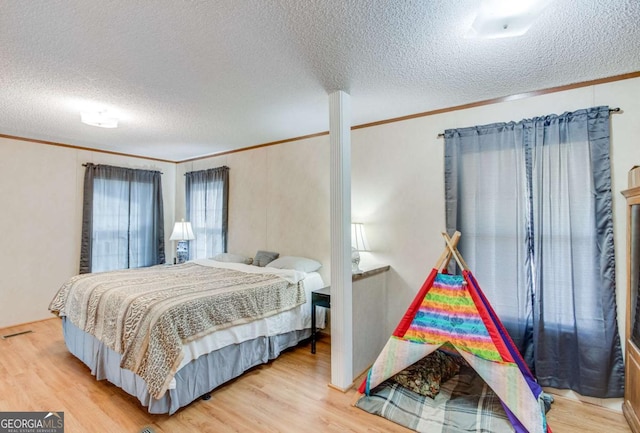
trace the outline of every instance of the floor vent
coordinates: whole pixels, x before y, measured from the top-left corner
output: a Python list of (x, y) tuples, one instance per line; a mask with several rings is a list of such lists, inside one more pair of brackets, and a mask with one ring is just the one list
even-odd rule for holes
[(6, 335), (4, 335), (0, 338), (5, 339), (6, 339), (30, 333), (34, 332), (30, 330), (26, 330), (28, 331), (24, 331)]

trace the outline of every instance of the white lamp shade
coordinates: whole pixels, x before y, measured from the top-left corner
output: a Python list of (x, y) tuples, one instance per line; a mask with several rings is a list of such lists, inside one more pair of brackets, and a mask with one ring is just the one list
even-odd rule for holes
[(351, 237), (352, 247), (357, 251), (370, 251), (370, 247), (363, 224), (361, 223), (351, 223)]
[(183, 220), (180, 222), (176, 222), (174, 226), (173, 231), (170, 237), (170, 240), (191, 240), (195, 239), (194, 233), (191, 226), (190, 222), (186, 222)]

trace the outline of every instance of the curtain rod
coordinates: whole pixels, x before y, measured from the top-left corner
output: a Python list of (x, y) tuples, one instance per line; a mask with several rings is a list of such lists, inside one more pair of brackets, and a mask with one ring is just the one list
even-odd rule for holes
[[(157, 170), (146, 170), (147, 171), (158, 171), (161, 175), (165, 173), (162, 172)], [(88, 164), (86, 163), (80, 164), (84, 167), (87, 167)], [(144, 170), (146, 169), (132, 169), (135, 170)], [(98, 164), (92, 164), (95, 166)], [(121, 167), (124, 168), (129, 168), (127, 167)]]
[[(228, 171), (229, 167), (225, 165), (222, 166), (213, 168), (206, 169), (200, 170), (197, 171), (207, 171), (212, 170), (227, 169)], [(184, 173), (184, 176), (187, 176), (188, 173), (193, 173), (196, 171), (190, 171), (192, 172), (188, 172)]]
[[(618, 107), (614, 108), (609, 109), (609, 113), (617, 113), (621, 111), (622, 110)], [(444, 133), (441, 133), (437, 135), (437, 138), (444, 138)]]

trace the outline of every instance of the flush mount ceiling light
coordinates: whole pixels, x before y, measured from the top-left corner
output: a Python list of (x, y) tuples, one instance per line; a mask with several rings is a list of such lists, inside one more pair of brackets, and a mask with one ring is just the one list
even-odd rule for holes
[(500, 38), (520, 36), (526, 33), (543, 9), (549, 5), (553, 0), (482, 0), (479, 11), (469, 31), (466, 36), (468, 38)]
[(81, 112), (81, 121), (88, 125), (100, 127), (105, 128), (116, 128), (118, 125), (118, 119), (108, 114), (106, 110), (101, 111), (91, 112)]

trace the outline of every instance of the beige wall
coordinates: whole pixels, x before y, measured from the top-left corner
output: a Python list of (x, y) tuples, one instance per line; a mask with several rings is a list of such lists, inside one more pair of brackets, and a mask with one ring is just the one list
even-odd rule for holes
[[(445, 229), (444, 205), (443, 140), (436, 137), (446, 129), (514, 120), (602, 105), (622, 108), (623, 112), (611, 115), (611, 151), (618, 317), (619, 331), (623, 337), (626, 302), (626, 220), (625, 201), (619, 192), (627, 188), (627, 172), (634, 165), (640, 164), (640, 78), (621, 81), (426, 117), (369, 128), (354, 130), (352, 137), (352, 219), (365, 222), (373, 252), (362, 254), (364, 260), (392, 265), (387, 280), (387, 334), (391, 333), (442, 251), (443, 243), (439, 233)], [(578, 396), (570, 391), (555, 391), (567, 397), (579, 399), (620, 411), (621, 399), (598, 399)]]
[(623, 331), (626, 296), (625, 279), (625, 203), (620, 191), (627, 188), (627, 172), (635, 164), (640, 164), (640, 78), (621, 81), (453, 112), (364, 129), (355, 130), (352, 137), (353, 153), (352, 212), (355, 218), (367, 223), (368, 232), (373, 251), (368, 259), (391, 265), (389, 292), (388, 331), (392, 331), (444, 247), (439, 234), (444, 228), (443, 140), (436, 136), (446, 129), (520, 119), (602, 105), (622, 108), (623, 112), (611, 116), (611, 135), (612, 187), (613, 191), (618, 313), (620, 330)]
[[(365, 222), (373, 252), (361, 254), (363, 263), (384, 263), (392, 266), (388, 275), (387, 330), (392, 331), (442, 251), (443, 243), (439, 233), (445, 229), (444, 208), (443, 139), (436, 136), (446, 129), (514, 120), (602, 105), (622, 108), (623, 112), (611, 116), (612, 178), (617, 269), (617, 293), (620, 328), (622, 332), (625, 307), (625, 218), (624, 201), (620, 193), (627, 185), (627, 171), (633, 164), (640, 164), (640, 78), (636, 78), (496, 104), (355, 130), (352, 134), (352, 220)], [(322, 262), (325, 281), (329, 282), (329, 139), (325, 136), (185, 163), (178, 165), (176, 211), (184, 212), (184, 172), (226, 165), (230, 167), (230, 218), (229, 251), (251, 256), (259, 249), (270, 249), (284, 254), (310, 256)]]
[(257, 250), (275, 251), (283, 255), (303, 256), (315, 259), (324, 264), (320, 271), (325, 282), (329, 282), (330, 247), (329, 218), (329, 147), (328, 135), (306, 140), (265, 147), (247, 151), (178, 164), (176, 180), (176, 212), (180, 218), (184, 213), (184, 172), (217, 167), (225, 165), (229, 167), (230, 196), (229, 205), (229, 229), (228, 252), (253, 257)]
[(377, 252), (372, 253), (375, 260), (390, 264), (393, 268), (389, 288), (393, 293), (389, 298), (389, 331), (394, 327), (441, 251), (443, 244), (439, 234), (444, 228), (443, 141), (436, 136), (445, 129), (520, 119), (602, 105), (622, 108), (623, 112), (611, 116), (612, 180), (616, 253), (616, 281), (620, 331), (624, 333), (625, 281), (625, 207), (620, 191), (627, 188), (627, 172), (633, 164), (640, 164), (640, 148), (637, 141), (640, 136), (640, 78), (632, 79), (502, 103), (355, 131), (353, 138), (353, 212), (371, 228), (370, 240)]
[[(63, 281), (76, 273), (79, 250), (83, 163), (88, 161), (162, 170), (165, 205), (165, 223), (167, 239), (175, 218), (184, 216), (184, 172), (226, 165), (230, 167), (230, 218), (229, 251), (252, 257), (259, 248), (277, 251), (282, 254), (312, 257), (323, 263), (322, 274), (326, 282), (330, 281), (329, 184), (329, 138), (324, 136), (179, 164), (164, 163), (4, 139), (0, 139), (0, 194), (3, 204), (1, 227), (6, 227), (5, 246), (0, 254), (0, 327), (46, 317), (48, 302)], [(601, 105), (620, 106), (624, 112), (612, 115), (612, 167), (618, 290), (619, 322), (622, 327), (625, 302), (625, 222), (624, 201), (619, 192), (626, 188), (627, 171), (633, 164), (640, 164), (640, 78), (621, 81), (356, 130), (352, 133), (352, 219), (365, 222), (373, 252), (362, 254), (363, 262), (391, 264), (392, 268), (388, 274), (387, 329), (392, 331), (444, 247), (439, 234), (444, 228), (443, 140), (436, 137), (444, 129), (513, 120)], [(167, 240), (167, 257), (172, 258), (175, 246)]]
[[(174, 218), (175, 188), (175, 164), (155, 162), (143, 159), (0, 138), (0, 199), (3, 207), (0, 213), (0, 226), (2, 230), (3, 246), (0, 250), (0, 328), (50, 317), (47, 306), (65, 280), (78, 273), (81, 227), (83, 170), (82, 163), (90, 162), (129, 167), (159, 170), (163, 172), (163, 193), (165, 224), (169, 231)], [(167, 244), (167, 258), (173, 259), (171, 247)], [(165, 234), (168, 243), (170, 232)]]

